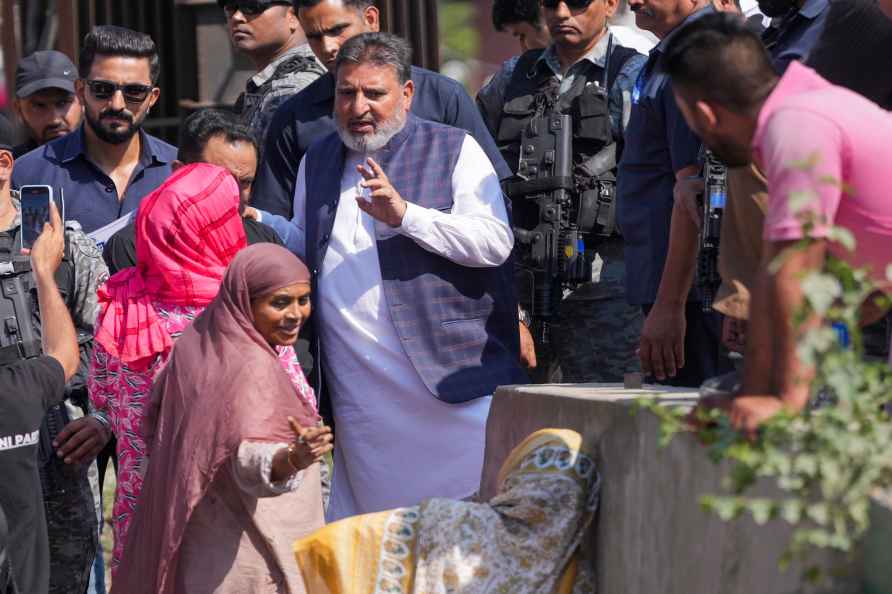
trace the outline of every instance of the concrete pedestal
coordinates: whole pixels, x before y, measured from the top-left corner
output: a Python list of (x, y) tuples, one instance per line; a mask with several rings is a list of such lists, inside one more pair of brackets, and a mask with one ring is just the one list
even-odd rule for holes
[(892, 594), (892, 492), (882, 492), (876, 494), (872, 503), (870, 514), (871, 525), (864, 540), (864, 594)]
[[(643, 397), (658, 398), (663, 404), (693, 405), (697, 393), (664, 387), (647, 387), (643, 390), (624, 391), (618, 384), (503, 387), (495, 395), (487, 428), (486, 454), (480, 494), (486, 499), (495, 493), (497, 472), (513, 447), (534, 431), (546, 427), (569, 428), (578, 431), (588, 443), (595, 444), (603, 484), (598, 522), (583, 551), (596, 568), (599, 594), (789, 594), (809, 591), (800, 587), (800, 567), (794, 565), (782, 573), (777, 566), (791, 531), (781, 521), (759, 526), (747, 518), (726, 524), (699, 505), (701, 495), (720, 493), (726, 471), (708, 459), (705, 449), (690, 435), (677, 436), (667, 448), (659, 448), (659, 422), (653, 414), (642, 412), (633, 415), (634, 400)], [(823, 567), (841, 565), (839, 559), (820, 558)], [(831, 590), (836, 594), (858, 591), (838, 584)], [(768, 485), (759, 486), (767, 492), (773, 488)]]

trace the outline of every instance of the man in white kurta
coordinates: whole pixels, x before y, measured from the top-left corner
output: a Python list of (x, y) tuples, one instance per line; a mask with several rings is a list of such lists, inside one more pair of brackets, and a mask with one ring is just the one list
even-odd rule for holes
[[(319, 326), (325, 381), (331, 397), (336, 429), (335, 467), (328, 520), (415, 504), (430, 496), (464, 498), (476, 493), (483, 463), (485, 426), (492, 395), (457, 404), (444, 403), (432, 394), (403, 349), (384, 295), (377, 243), (382, 225), (368, 210), (372, 197), (357, 166), (371, 168), (367, 159), (376, 153), (348, 149), (340, 185), (340, 197), (329, 242), (319, 269), (313, 307), (325, 322)], [(420, 247), (461, 266), (476, 268), (501, 266), (510, 256), (514, 240), (497, 174), (478, 143), (466, 134), (451, 179), (453, 203), (450, 213), (406, 203), (400, 224), (387, 230), (410, 238)], [(288, 247), (302, 258), (306, 253), (306, 157), (299, 168), (294, 199), (294, 218), (290, 221), (263, 213), (263, 220), (275, 227)], [(361, 95), (368, 76), (377, 84), (387, 75), (399, 82), (393, 69), (372, 64), (349, 65), (338, 70), (338, 89), (356, 82), (354, 92)], [(407, 113), (411, 102), (411, 80), (408, 100), (397, 107)], [(354, 108), (362, 122), (362, 108)]]

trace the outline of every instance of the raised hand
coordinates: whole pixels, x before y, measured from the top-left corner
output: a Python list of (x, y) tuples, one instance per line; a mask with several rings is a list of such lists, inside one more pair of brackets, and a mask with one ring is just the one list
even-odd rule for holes
[(302, 470), (317, 462), (327, 453), (333, 450), (333, 437), (330, 427), (326, 426), (303, 428), (294, 417), (289, 417), (288, 421), (295, 436), (293, 443), (289, 445), (289, 460), (296, 469)]
[(50, 200), (50, 220), (45, 224), (42, 232), (35, 242), (30, 251), (31, 262), (33, 271), (38, 275), (42, 274), (52, 276), (60, 265), (64, 255), (64, 226), (55, 203)]
[(392, 185), (381, 167), (371, 158), (367, 159), (368, 168), (358, 164), (357, 169), (364, 179), (359, 186), (369, 189), (370, 196), (368, 200), (361, 196), (357, 197), (359, 208), (374, 218), (392, 227), (400, 227), (407, 209), (407, 203), (400, 195)]

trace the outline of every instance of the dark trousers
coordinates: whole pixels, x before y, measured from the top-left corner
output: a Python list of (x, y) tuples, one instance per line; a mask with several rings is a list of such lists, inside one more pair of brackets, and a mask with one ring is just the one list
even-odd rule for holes
[[(722, 315), (716, 312), (703, 312), (701, 302), (688, 302), (685, 309), (686, 323), (686, 332), (684, 344), (685, 366), (678, 370), (675, 377), (659, 383), (674, 386), (699, 388), (706, 379), (727, 373), (734, 369), (733, 365), (721, 343)], [(652, 310), (653, 304), (642, 305), (645, 316)]]

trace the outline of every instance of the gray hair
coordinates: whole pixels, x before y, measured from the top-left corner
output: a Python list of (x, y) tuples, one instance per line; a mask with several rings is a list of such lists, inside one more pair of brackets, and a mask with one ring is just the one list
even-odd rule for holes
[(355, 64), (370, 63), (380, 66), (389, 66), (395, 69), (401, 84), (408, 82), (411, 78), (411, 63), (412, 49), (409, 43), (398, 36), (388, 33), (373, 32), (360, 34), (348, 40), (339, 50), (335, 64), (336, 73), (344, 63), (351, 63)]

